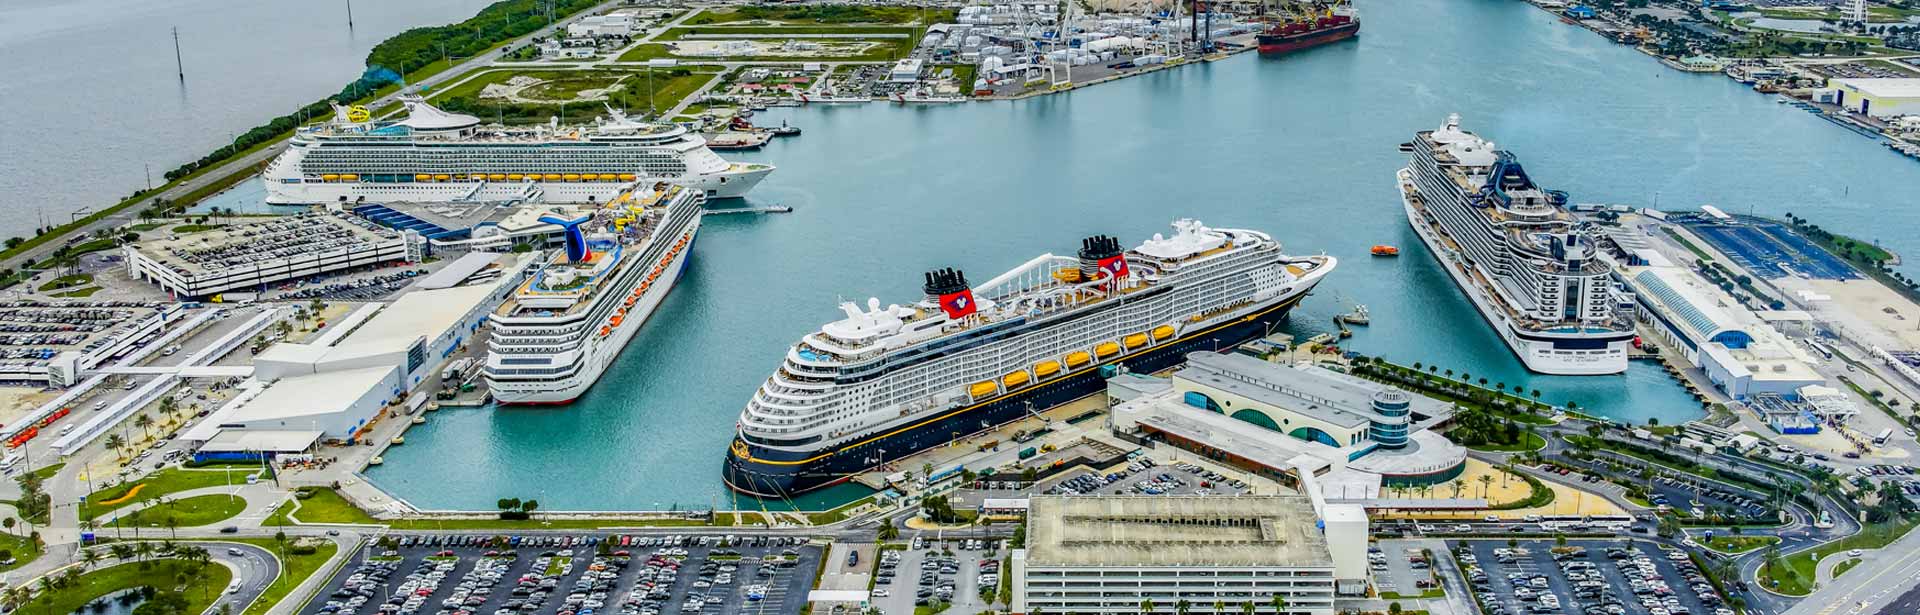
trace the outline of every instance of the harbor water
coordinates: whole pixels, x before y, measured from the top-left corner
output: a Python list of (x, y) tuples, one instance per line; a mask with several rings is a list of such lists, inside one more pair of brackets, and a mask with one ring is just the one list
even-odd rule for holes
[[(0, 9), (0, 89), (6, 112), (0, 114), (0, 142), (7, 150), (0, 158), (0, 192), (11, 197), (0, 236), (27, 234), (38, 224), (67, 223), (74, 211), (109, 206), (140, 188), (164, 183), (163, 173), (230, 143), (236, 135), (337, 91), (362, 73), (367, 53), (376, 44), (408, 28), (457, 22), (476, 14), (492, 0), (387, 0), (353, 5), (353, 28), (347, 25), (347, 4), (342, 0), (320, 2), (208, 0), (9, 0)], [(185, 80), (177, 76), (172, 29), (178, 27)]]
[[(1330, 252), (1343, 262), (1289, 324), (1302, 337), (1331, 329), (1330, 317), (1365, 303), (1374, 323), (1358, 330), (1349, 347), (1407, 364), (1420, 362), (1542, 392), (1542, 398), (1631, 423), (1676, 423), (1701, 416), (1701, 407), (1655, 364), (1638, 363), (1624, 376), (1546, 377), (1528, 375), (1446, 278), (1406, 225), (1393, 181), (1405, 159), (1396, 146), (1458, 111), (1466, 124), (1517, 154), (1537, 181), (1572, 192), (1573, 201), (1690, 207), (1711, 202), (1731, 211), (1798, 215), (1912, 254), (1920, 239), (1876, 235), (1920, 222), (1905, 198), (1920, 181), (1920, 164), (1717, 75), (1685, 75), (1516, 0), (1364, 2), (1365, 30), (1357, 40), (1278, 59), (1246, 55), (1023, 101), (916, 107), (887, 104), (773, 110), (754, 119), (766, 125), (789, 120), (806, 133), (733, 158), (781, 165), (748, 202), (793, 206), (793, 214), (712, 217), (704, 228), (683, 281), (598, 385), (573, 406), (551, 410), (441, 410), (368, 473), (373, 481), (422, 508), (490, 509), (500, 497), (538, 497), (544, 509), (681, 509), (732, 505), (718, 474), (740, 407), (798, 337), (839, 316), (838, 300), (908, 302), (918, 298), (922, 271), (953, 265), (977, 284), (1041, 252), (1071, 253), (1083, 236), (1106, 232), (1134, 244), (1182, 217), (1272, 232), (1294, 253)], [(803, 508), (845, 501), (857, 488), (800, 497)], [(1399, 258), (1370, 258), (1373, 244), (1397, 244)]]

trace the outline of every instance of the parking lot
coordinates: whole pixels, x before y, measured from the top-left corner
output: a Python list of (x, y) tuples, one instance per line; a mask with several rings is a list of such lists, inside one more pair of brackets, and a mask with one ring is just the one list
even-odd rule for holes
[(1724, 607), (1721, 599), (1683, 551), (1666, 551), (1650, 544), (1613, 540), (1575, 540), (1560, 548), (1551, 540), (1520, 541), (1513, 547), (1502, 541), (1457, 541), (1449, 543), (1470, 585), (1485, 606), (1485, 615), (1572, 613), (1588, 615), (1732, 615), (1733, 611)]
[(363, 550), (302, 612), (306, 615), (567, 615), (617, 612), (623, 615), (655, 615), (666, 613), (729, 615), (793, 614), (800, 612), (819, 566), (821, 549), (802, 538), (707, 535), (646, 536), (518, 536), (434, 535), (430, 536), (391, 536)]
[(1041, 491), (1049, 495), (1071, 494), (1134, 495), (1238, 495), (1245, 492), (1248, 486), (1245, 482), (1184, 462), (1162, 465), (1142, 455), (1123, 468), (1104, 474), (1090, 472), (1070, 473), (1040, 484)]
[(1376, 590), (1382, 594), (1417, 595), (1436, 585), (1431, 557), (1441, 555), (1437, 553), (1429, 554), (1424, 546), (1428, 541), (1400, 540), (1382, 540), (1376, 545), (1370, 546), (1368, 556)]
[(1774, 508), (1763, 500), (1764, 496), (1708, 482), (1663, 475), (1654, 478), (1648, 501), (1655, 505), (1666, 505), (1696, 517), (1717, 510), (1732, 514), (1746, 521), (1778, 521)]
[(942, 541), (916, 536), (905, 548), (881, 551), (871, 602), (885, 614), (914, 613), (916, 605), (925, 606), (937, 601), (951, 601), (948, 611), (955, 613), (979, 613), (988, 609), (980, 594), (982, 587), (992, 587), (997, 591), (1000, 585), (1001, 559), (1008, 554), (995, 539), (955, 538)]

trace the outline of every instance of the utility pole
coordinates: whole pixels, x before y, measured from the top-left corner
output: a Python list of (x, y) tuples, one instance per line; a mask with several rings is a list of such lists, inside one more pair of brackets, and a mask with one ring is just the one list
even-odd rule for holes
[(176, 25), (172, 30), (173, 41), (176, 54), (177, 75), (180, 81), (184, 82), (184, 70), (179, 41), (178, 29)]
[(351, 31), (354, 25), (352, 8), (351, 5), (351, 0), (345, 0), (347, 16), (347, 23)]

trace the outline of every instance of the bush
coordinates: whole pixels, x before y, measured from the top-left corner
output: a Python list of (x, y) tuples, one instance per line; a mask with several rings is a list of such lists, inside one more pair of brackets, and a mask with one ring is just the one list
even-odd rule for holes
[(317, 553), (317, 547), (302, 544), (293, 546), (288, 549), (288, 552), (293, 555), (311, 555)]

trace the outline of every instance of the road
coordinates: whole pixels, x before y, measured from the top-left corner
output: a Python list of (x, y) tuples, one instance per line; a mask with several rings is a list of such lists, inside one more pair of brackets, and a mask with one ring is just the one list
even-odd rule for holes
[[(68, 233), (87, 235), (133, 223), (138, 213), (160, 199), (175, 200), (236, 174), (260, 167), (284, 150), (287, 141), (281, 140), (257, 151), (229, 160), (172, 187), (146, 196), (129, 206)], [(506, 44), (465, 60), (435, 75), (410, 84), (424, 89), (428, 89), (458, 77), (474, 69), (488, 66), (508, 50), (561, 29), (568, 19), (558, 19), (555, 23), (532, 32)], [(66, 243), (57, 238), (0, 261), (0, 267), (18, 268), (22, 263), (44, 259)], [(377, 108), (394, 102), (404, 91), (397, 91), (377, 98), (366, 105), (371, 108)], [(609, 0), (581, 12), (585, 14), (594, 14), (621, 4), (624, 0)]]
[(1784, 615), (1846, 615), (1884, 613), (1911, 614), (1915, 610), (1882, 610), (1897, 599), (1911, 602), (1917, 598), (1909, 593), (1920, 585), (1920, 532), (1911, 532), (1886, 548), (1865, 553), (1862, 563), (1812, 594), (1792, 608), (1784, 611)]

